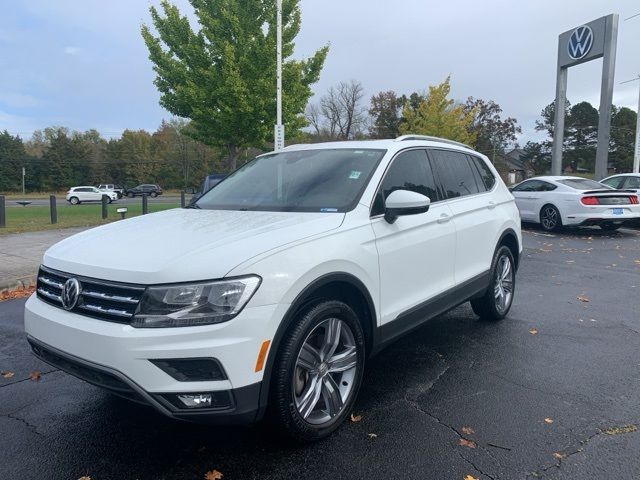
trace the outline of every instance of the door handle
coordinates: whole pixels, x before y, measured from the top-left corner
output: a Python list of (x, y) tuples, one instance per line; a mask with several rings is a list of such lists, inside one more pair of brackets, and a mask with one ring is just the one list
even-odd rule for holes
[(449, 221), (451, 217), (445, 213), (442, 213), (438, 219), (437, 218), (437, 223), (445, 223)]
[(489, 209), (494, 209), (496, 207), (496, 203), (493, 201), (489, 201), (488, 206)]

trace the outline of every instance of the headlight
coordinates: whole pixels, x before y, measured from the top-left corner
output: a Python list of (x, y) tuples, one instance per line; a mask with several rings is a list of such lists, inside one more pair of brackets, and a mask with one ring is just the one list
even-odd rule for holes
[(230, 320), (242, 310), (260, 285), (261, 279), (256, 275), (225, 280), (208, 282), (148, 287), (142, 298), (137, 312), (134, 316), (131, 325), (138, 328), (179, 327), (213, 324)]

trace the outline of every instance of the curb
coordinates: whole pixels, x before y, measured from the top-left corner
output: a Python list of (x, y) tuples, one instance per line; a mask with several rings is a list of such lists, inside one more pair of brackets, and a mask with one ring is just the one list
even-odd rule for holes
[(36, 274), (12, 279), (0, 280), (0, 293), (7, 292), (35, 285), (36, 281)]

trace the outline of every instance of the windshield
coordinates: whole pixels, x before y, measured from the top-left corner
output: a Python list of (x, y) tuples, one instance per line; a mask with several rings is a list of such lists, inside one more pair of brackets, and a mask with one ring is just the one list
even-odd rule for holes
[(571, 179), (566, 179), (558, 180), (558, 182), (575, 189), (584, 191), (587, 190), (596, 190), (598, 189), (602, 190), (611, 189), (611, 187), (602, 184), (593, 180), (587, 179), (569, 178)]
[(303, 212), (345, 212), (354, 208), (379, 162), (386, 151), (375, 149), (311, 149), (307, 150), (276, 153), (259, 157), (248, 163), (223, 180), (209, 191), (197, 202), (197, 206), (204, 209), (280, 211)]

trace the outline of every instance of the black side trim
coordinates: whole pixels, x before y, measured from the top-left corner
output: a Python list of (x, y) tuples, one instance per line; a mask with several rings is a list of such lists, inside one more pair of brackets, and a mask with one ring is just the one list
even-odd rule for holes
[(521, 255), (522, 255), (519, 240), (518, 242), (518, 237), (516, 233), (512, 228), (507, 228), (501, 235), (496, 247), (496, 252), (499, 246), (503, 244), (503, 240), (508, 236), (512, 236), (517, 246), (517, 250), (514, 255), (515, 265), (515, 269), (517, 273), (520, 265)]
[(402, 313), (394, 320), (380, 327), (380, 340), (374, 351), (378, 351), (407, 333), (417, 328), (430, 319), (435, 317), (449, 310), (486, 291), (490, 283), (491, 276), (489, 270), (450, 290), (428, 300)]
[(377, 338), (379, 334), (379, 330), (377, 326), (377, 316), (374, 303), (370, 294), (365, 285), (356, 277), (350, 274), (342, 272), (328, 274), (320, 277), (303, 289), (294, 300), (284, 316), (273, 338), (264, 370), (262, 385), (260, 392), (259, 410), (257, 420), (264, 416), (268, 402), (270, 383), (275, 358), (279, 349), (279, 345), (284, 335), (294, 320), (296, 314), (312, 297), (313, 292), (329, 283), (338, 282), (348, 283), (358, 289), (362, 294), (366, 300), (370, 315), (372, 342), (374, 346), (378, 343)]

